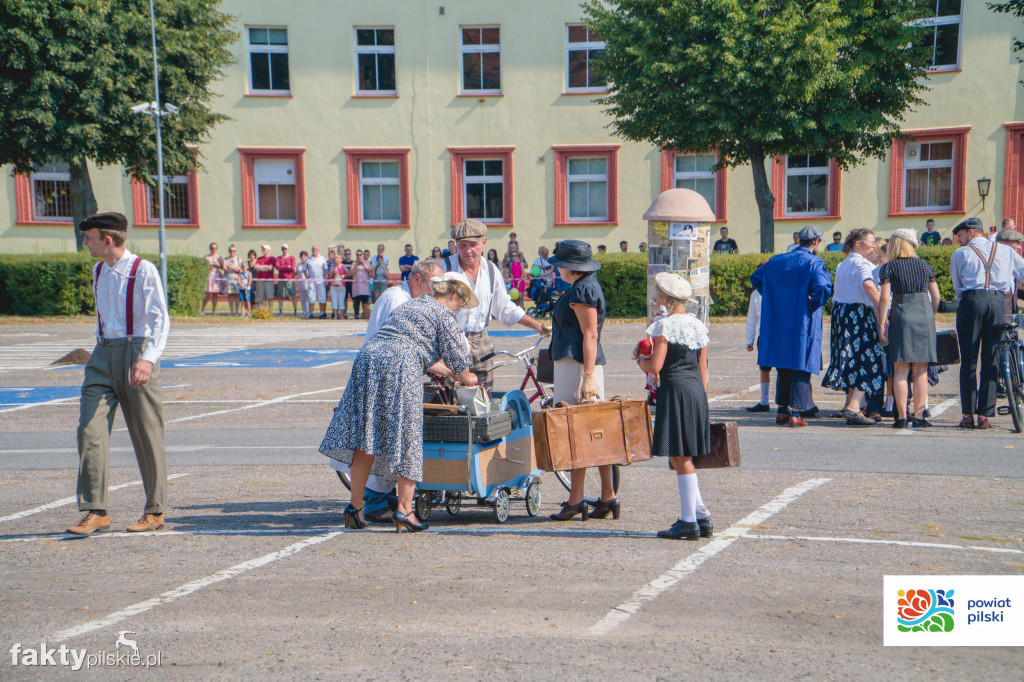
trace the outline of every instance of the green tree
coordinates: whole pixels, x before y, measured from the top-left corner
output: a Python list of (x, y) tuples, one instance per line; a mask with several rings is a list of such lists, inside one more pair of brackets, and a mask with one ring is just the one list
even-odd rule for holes
[[(1010, 1), (999, 3), (986, 3), (987, 8), (997, 13), (1011, 14), (1019, 19), (1024, 17), (1024, 0), (1008, 0)], [(1013, 48), (1015, 53), (1024, 50), (1024, 42), (1018, 37), (1014, 37)], [(1018, 62), (1024, 62), (1024, 59), (1018, 58)], [(1024, 84), (1024, 80), (1019, 82)]]
[[(156, 147), (153, 118), (132, 113), (130, 107), (154, 99), (149, 0), (0, 0), (0, 164), (12, 164), (15, 172), (29, 172), (34, 164), (61, 161), (69, 163), (72, 213), (75, 225), (97, 210), (86, 160), (101, 166), (120, 163), (131, 176), (154, 185)], [(229, 28), (233, 18), (219, 12), (219, 0), (159, 0), (155, 3), (161, 100), (179, 106), (180, 114), (163, 118), (164, 161), (168, 173), (184, 173), (198, 165), (198, 154), (192, 146), (207, 140), (212, 127), (228, 117), (212, 112), (210, 85), (234, 59), (227, 48), (238, 36)], [(75, 229), (77, 244), (81, 247), (81, 234)]]
[(868, 157), (884, 158), (907, 110), (919, 104), (932, 48), (913, 43), (919, 31), (912, 22), (929, 15), (924, 2), (911, 0), (589, 0), (583, 5), (588, 25), (605, 39), (606, 47), (596, 66), (609, 81), (609, 95), (601, 100), (614, 120), (610, 127), (621, 137), (683, 152), (702, 153), (717, 148), (722, 168), (751, 164), (760, 219), (761, 251), (774, 252), (773, 196), (766, 173), (765, 160), (778, 155), (821, 154), (834, 158), (844, 170)]

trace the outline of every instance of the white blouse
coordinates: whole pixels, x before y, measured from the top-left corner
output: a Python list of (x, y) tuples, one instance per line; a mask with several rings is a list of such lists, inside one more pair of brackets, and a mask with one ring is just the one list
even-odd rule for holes
[(857, 303), (872, 306), (872, 302), (865, 291), (863, 285), (865, 281), (873, 281), (872, 272), (874, 267), (872, 263), (858, 253), (851, 253), (836, 268), (833, 296), (834, 303), (853, 304)]
[(693, 315), (685, 314), (676, 314), (656, 320), (648, 327), (645, 333), (648, 337), (664, 336), (669, 343), (679, 343), (695, 351), (709, 345), (708, 331), (704, 324)]

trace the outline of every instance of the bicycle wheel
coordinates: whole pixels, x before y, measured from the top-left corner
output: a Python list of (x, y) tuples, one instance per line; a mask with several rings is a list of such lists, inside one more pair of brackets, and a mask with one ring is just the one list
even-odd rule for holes
[(336, 470), (336, 473), (342, 484), (344, 485), (346, 489), (351, 490), (351, 482), (349, 474), (343, 473)]
[(1020, 375), (1020, 365), (1018, 356), (1019, 348), (1015, 345), (1008, 348), (1008, 364), (1004, 373), (1004, 379), (1008, 405), (1015, 432), (1020, 434), (1024, 429), (1024, 420), (1021, 413), (1022, 394), (1024, 393)]
[[(591, 467), (586, 470), (586, 477), (584, 487), (584, 496), (587, 501), (593, 503), (597, 502), (600, 498), (601, 488), (601, 483), (599, 473), (597, 467)], [(567, 491), (571, 490), (570, 471), (560, 471), (555, 473), (558, 480)], [(620, 465), (613, 465), (612, 469), (613, 483), (613, 490), (617, 493), (619, 488), (620, 480)]]

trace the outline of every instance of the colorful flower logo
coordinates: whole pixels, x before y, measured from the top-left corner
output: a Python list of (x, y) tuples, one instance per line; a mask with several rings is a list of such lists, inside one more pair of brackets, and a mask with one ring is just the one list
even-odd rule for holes
[(954, 590), (911, 589), (898, 591), (898, 631), (903, 632), (950, 632), (954, 629), (953, 609), (954, 605), (953, 594)]

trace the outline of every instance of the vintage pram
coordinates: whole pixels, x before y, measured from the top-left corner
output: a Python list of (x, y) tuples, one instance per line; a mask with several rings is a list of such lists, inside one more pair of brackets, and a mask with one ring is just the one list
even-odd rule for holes
[(418, 483), (414, 509), (422, 520), (427, 520), (435, 507), (443, 506), (452, 517), (459, 512), (464, 502), (492, 507), (495, 521), (502, 524), (508, 519), (511, 502), (524, 500), (527, 514), (532, 517), (539, 513), (541, 501), (540, 488), (541, 471), (537, 467), (533, 438), (533, 419), (527, 396), (521, 391), (515, 390), (493, 398), (491, 413), (477, 417), (465, 414), (466, 406), (444, 405), (424, 405), (423, 481)]

